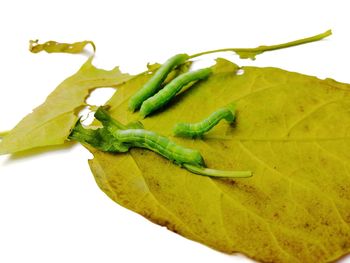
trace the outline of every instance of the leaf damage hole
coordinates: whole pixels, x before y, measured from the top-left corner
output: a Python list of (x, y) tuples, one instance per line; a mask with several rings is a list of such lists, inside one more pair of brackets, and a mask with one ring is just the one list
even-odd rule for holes
[(89, 106), (84, 107), (79, 113), (78, 116), (81, 117), (81, 123), (84, 125), (88, 125), (92, 124), (92, 123), (94, 119), (94, 115), (92, 111), (91, 111)]
[(90, 94), (88, 98), (86, 99), (86, 103), (90, 105), (94, 105), (99, 106), (104, 104), (112, 97), (116, 90), (115, 88), (107, 87), (103, 87), (95, 89), (90, 93)]
[(202, 59), (193, 61), (193, 62), (190, 68), (190, 71), (198, 70), (204, 68), (213, 66), (216, 63), (214, 59), (212, 58), (204, 58), (206, 59)]
[(244, 74), (244, 70), (245, 69), (241, 68), (236, 71), (236, 75), (243, 75)]
[[(116, 89), (115, 88), (107, 87), (100, 87), (102, 88), (97, 88), (90, 92), (90, 93), (87, 99), (86, 98), (86, 103), (89, 105), (99, 106), (103, 105), (113, 96), (116, 91)], [(94, 116), (91, 111), (88, 105), (79, 112), (78, 116), (82, 118), (82, 122), (84, 125), (88, 125), (92, 123), (94, 119)]]

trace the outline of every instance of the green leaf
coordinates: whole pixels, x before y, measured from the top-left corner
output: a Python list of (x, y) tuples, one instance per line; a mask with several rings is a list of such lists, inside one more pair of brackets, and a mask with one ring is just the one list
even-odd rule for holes
[(71, 129), (77, 121), (77, 115), (82, 108), (86, 105), (85, 100), (89, 95), (92, 90), (101, 87), (114, 87), (133, 77), (131, 75), (121, 73), (118, 67), (109, 71), (96, 68), (92, 64), (92, 58), (91, 56), (78, 72), (65, 80), (49, 95), (44, 103), (35, 109), (21, 121), (4, 137), (0, 143), (0, 154), (4, 154), (13, 153), (39, 147), (64, 144), (69, 134)]
[[(244, 75), (236, 75), (237, 66), (221, 58), (215, 68), (219, 69), (207, 80), (196, 84), (173, 100), (166, 108), (143, 121), (145, 128), (170, 137), (175, 122), (192, 122), (203, 118), (218, 108), (233, 102), (237, 104), (237, 119), (234, 128), (223, 121), (200, 139), (170, 138), (180, 144), (200, 151), (209, 167), (224, 170), (250, 170), (254, 172), (254, 177), (234, 180), (224, 179), (213, 179), (192, 174), (151, 151), (136, 148), (125, 154), (112, 154), (90, 149), (95, 156), (89, 163), (99, 187), (112, 199), (121, 205), (142, 215), (152, 221), (186, 237), (227, 253), (240, 252), (256, 260), (266, 262), (331, 262), (350, 252), (350, 107), (350, 85), (340, 83), (330, 79), (321, 80), (317, 78), (275, 68), (243, 67)], [(127, 109), (128, 98), (151, 76), (142, 74), (122, 85), (108, 103), (113, 117), (124, 123), (140, 119), (138, 113), (130, 113)]]

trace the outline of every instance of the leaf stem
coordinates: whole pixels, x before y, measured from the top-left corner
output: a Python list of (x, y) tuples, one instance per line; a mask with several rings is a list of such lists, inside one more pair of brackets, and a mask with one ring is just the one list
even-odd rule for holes
[(280, 44), (272, 45), (268, 46), (262, 45), (264, 46), (259, 46), (255, 48), (229, 48), (219, 49), (208, 51), (198, 53), (190, 56), (189, 59), (204, 55), (219, 52), (225, 52), (230, 51), (234, 52), (240, 56), (240, 58), (248, 58), (255, 59), (255, 56), (262, 53), (266, 51), (270, 51), (289, 47), (295, 46), (320, 40), (331, 35), (333, 31), (329, 30), (328, 30), (323, 33), (309, 37), (284, 43)]
[(184, 163), (183, 166), (188, 170), (193, 173), (195, 173), (201, 175), (212, 177), (225, 178), (245, 178), (250, 177), (253, 175), (251, 171), (230, 171), (218, 170), (200, 167)]

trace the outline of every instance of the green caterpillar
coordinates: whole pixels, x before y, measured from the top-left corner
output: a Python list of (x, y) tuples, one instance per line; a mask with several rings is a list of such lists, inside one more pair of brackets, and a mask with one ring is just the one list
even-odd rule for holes
[(210, 130), (215, 126), (223, 119), (230, 123), (233, 123), (235, 119), (235, 111), (236, 107), (234, 103), (227, 106), (219, 109), (203, 120), (199, 122), (195, 123), (177, 123), (174, 128), (173, 132), (175, 136), (190, 137), (198, 137), (202, 135)]
[(154, 111), (160, 108), (169, 102), (183, 87), (191, 82), (201, 80), (207, 78), (212, 72), (212, 68), (206, 68), (195, 71), (183, 73), (174, 79), (161, 90), (153, 96), (144, 101), (141, 106), (140, 111), (141, 117), (145, 117)]
[(121, 142), (131, 147), (139, 147), (148, 149), (153, 151), (180, 165), (182, 165), (186, 163), (197, 166), (204, 166), (204, 161), (199, 151), (183, 147), (171, 141), (167, 138), (163, 136), (159, 135), (154, 132), (142, 129), (131, 129), (127, 130), (116, 130), (110, 133), (115, 137), (116, 140)]
[(134, 111), (138, 109), (144, 101), (156, 93), (160, 86), (166, 78), (170, 71), (174, 69), (177, 66), (185, 62), (189, 57), (187, 54), (178, 54), (168, 59), (164, 64), (161, 65), (161, 66), (146, 84), (145, 84), (130, 98), (128, 107), (129, 106), (130, 111)]
[(199, 151), (183, 147), (171, 141), (167, 138), (159, 135), (154, 132), (141, 129), (131, 129), (129, 130), (116, 130), (111, 134), (119, 141), (127, 144), (131, 147), (136, 147), (145, 148), (153, 151), (182, 166), (192, 173), (213, 177), (230, 178), (244, 178), (253, 176), (251, 171), (227, 171), (205, 168), (204, 165), (204, 161)]

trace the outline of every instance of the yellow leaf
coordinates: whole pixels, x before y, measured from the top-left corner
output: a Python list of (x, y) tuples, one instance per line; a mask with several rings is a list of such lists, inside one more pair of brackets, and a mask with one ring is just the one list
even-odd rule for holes
[(0, 139), (7, 135), (9, 132), (7, 131), (1, 131), (0, 134)]
[(46, 51), (48, 53), (73, 53), (73, 54), (82, 52), (86, 45), (90, 44), (93, 48), (94, 52), (96, 51), (96, 47), (93, 41), (85, 41), (72, 43), (61, 43), (54, 41), (48, 41), (42, 44), (38, 44), (38, 40), (30, 40), (30, 42), (29, 51), (33, 53), (38, 53), (42, 51)]
[[(144, 127), (169, 137), (180, 144), (201, 151), (208, 167), (225, 170), (250, 170), (254, 172), (254, 177), (234, 180), (209, 178), (195, 175), (152, 152), (142, 149), (132, 149), (128, 154), (110, 154), (90, 149), (95, 158), (89, 161), (91, 169), (100, 188), (116, 202), (144, 216), (150, 220), (186, 237), (227, 253), (240, 252), (256, 260), (266, 262), (331, 262), (350, 252), (350, 106), (350, 85), (339, 83), (330, 79), (321, 80), (317, 78), (274, 68), (243, 67), (244, 75), (236, 75), (236, 66), (222, 59), (216, 65), (217, 70), (208, 80), (199, 82), (183, 93), (178, 95), (166, 108), (143, 120)], [(235, 101), (237, 108), (237, 116), (235, 128), (223, 122), (206, 134), (203, 139), (191, 139), (172, 137), (172, 127), (179, 122), (194, 122), (200, 120), (218, 108)], [(150, 76), (142, 75), (124, 83), (109, 102), (112, 116), (124, 123), (140, 119), (138, 113), (130, 113), (127, 108), (129, 98)]]
[(65, 80), (48, 96), (45, 102), (34, 110), (16, 125), (16, 127), (3, 137), (0, 143), (0, 154), (13, 153), (39, 147), (63, 144), (68, 136), (77, 119), (78, 112), (86, 105), (85, 100), (92, 90), (101, 87), (114, 87), (131, 78), (131, 75), (121, 73), (118, 67), (110, 71), (99, 69), (93, 66), (91, 56), (78, 72)]

